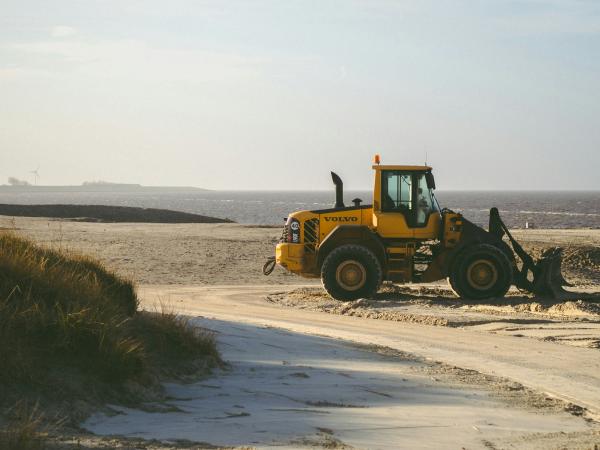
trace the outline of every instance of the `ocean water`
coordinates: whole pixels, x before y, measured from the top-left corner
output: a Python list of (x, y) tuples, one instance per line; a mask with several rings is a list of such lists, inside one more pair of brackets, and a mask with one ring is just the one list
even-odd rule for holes
[[(334, 202), (334, 191), (223, 191), (162, 191), (156, 188), (148, 192), (140, 191), (80, 192), (54, 190), (50, 188), (38, 188), (34, 190), (13, 191), (0, 189), (0, 203), (29, 204), (95, 204), (159, 208), (176, 210), (223, 218), (228, 218), (244, 224), (281, 224), (290, 211), (320, 209), (331, 207)], [(500, 210), (501, 216), (510, 228), (524, 228), (526, 221), (538, 228), (600, 228), (600, 191), (530, 191), (526, 192), (504, 191), (438, 191), (436, 195), (441, 206), (460, 212), (468, 219), (480, 225), (487, 225), (490, 207), (495, 206)], [(352, 198), (359, 197), (366, 203), (372, 203), (371, 193), (364, 191), (347, 191), (344, 196), (346, 204), (350, 206)]]

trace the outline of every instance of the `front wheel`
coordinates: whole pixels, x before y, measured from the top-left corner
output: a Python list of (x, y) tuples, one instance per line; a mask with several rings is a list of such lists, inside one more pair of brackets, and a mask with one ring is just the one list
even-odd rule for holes
[(503, 297), (508, 291), (512, 283), (512, 268), (509, 260), (501, 250), (489, 244), (480, 244), (467, 248), (458, 255), (451, 267), (449, 281), (454, 292), (460, 297), (466, 299), (478, 300), (495, 297)]
[(333, 250), (325, 259), (322, 266), (321, 275), (323, 285), (328, 294), (335, 299), (347, 301), (362, 298), (369, 298), (375, 295), (382, 281), (382, 273), (381, 266), (376, 256), (367, 248), (360, 245), (349, 245), (341, 246)]

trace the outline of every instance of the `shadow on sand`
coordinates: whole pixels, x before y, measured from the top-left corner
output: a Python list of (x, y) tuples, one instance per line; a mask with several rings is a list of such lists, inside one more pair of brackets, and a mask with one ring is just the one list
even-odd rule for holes
[(482, 446), (481, 430), (487, 430), (486, 439), (507, 438), (525, 423), (529, 432), (574, 431), (583, 427), (583, 420), (564, 414), (542, 415), (520, 408), (513, 408), (487, 394), (491, 386), (459, 387), (443, 383), (424, 370), (425, 363), (405, 354), (383, 354), (359, 348), (348, 342), (276, 329), (224, 321), (197, 319), (198, 324), (215, 332), (224, 358), (229, 362), (230, 368), (201, 381), (189, 384), (167, 384), (169, 412), (153, 412), (113, 406), (115, 415), (96, 414), (83, 424), (86, 429), (101, 435), (115, 435), (164, 441), (210, 442), (215, 445), (285, 445), (295, 447), (326, 446), (339, 449), (346, 443), (363, 448), (416, 448), (425, 441), (439, 448), (461, 445)]

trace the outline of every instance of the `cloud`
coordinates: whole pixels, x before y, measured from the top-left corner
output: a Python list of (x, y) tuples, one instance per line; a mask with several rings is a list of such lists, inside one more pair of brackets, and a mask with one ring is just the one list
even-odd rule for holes
[(78, 32), (75, 28), (67, 26), (54, 26), (51, 30), (51, 36), (57, 38), (65, 37), (69, 37), (74, 35)]

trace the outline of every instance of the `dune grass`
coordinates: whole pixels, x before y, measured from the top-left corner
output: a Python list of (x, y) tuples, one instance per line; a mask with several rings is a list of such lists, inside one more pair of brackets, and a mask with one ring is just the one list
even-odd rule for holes
[(110, 273), (98, 263), (89, 258), (81, 256), (68, 256), (60, 252), (39, 247), (27, 240), (10, 233), (1, 233), (0, 238), (0, 354), (3, 360), (0, 376), (2, 382), (20, 381), (39, 382), (41, 377), (59, 360), (65, 365), (94, 373), (108, 381), (120, 381), (143, 373), (144, 358), (142, 345), (127, 330), (129, 321), (136, 313), (138, 302), (133, 284)]
[(7, 402), (20, 400), (25, 392), (30, 400), (41, 398), (48, 402), (72, 398), (77, 401), (101, 402), (113, 391), (112, 401), (135, 397), (135, 385), (159, 387), (158, 378), (192, 373), (221, 363), (213, 336), (209, 333), (192, 326), (184, 319), (168, 311), (139, 312), (135, 287), (132, 282), (116, 275), (91, 258), (42, 247), (11, 232), (1, 232), (0, 240), (0, 407), (10, 407)]

